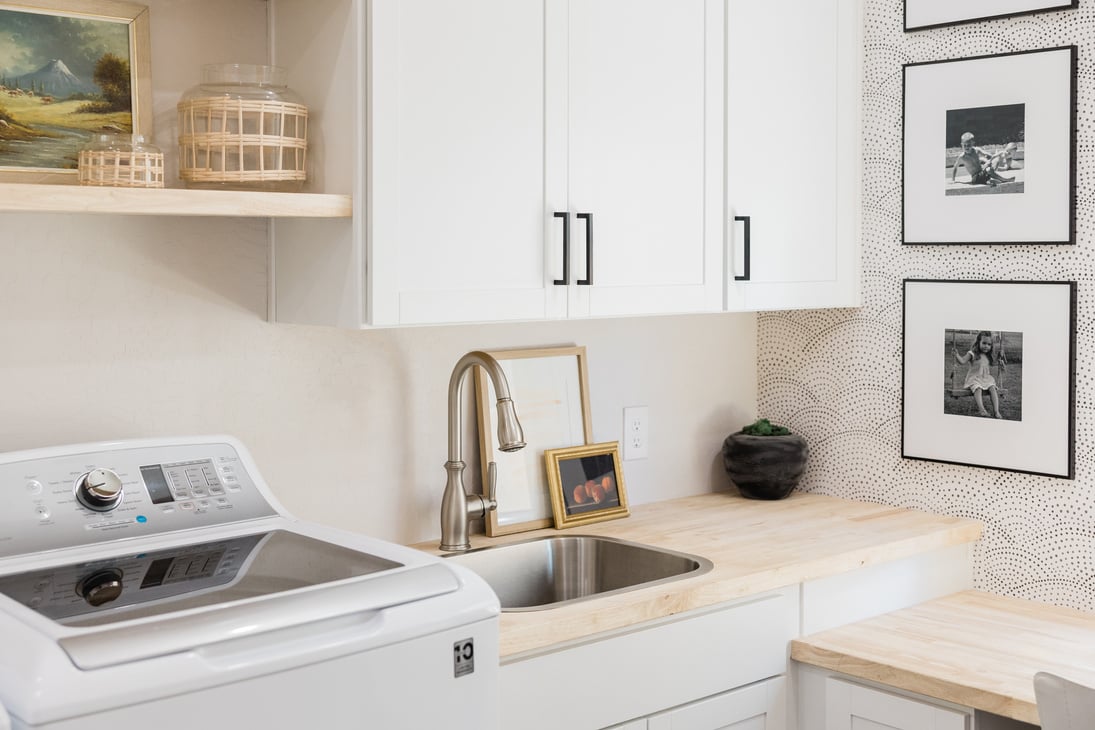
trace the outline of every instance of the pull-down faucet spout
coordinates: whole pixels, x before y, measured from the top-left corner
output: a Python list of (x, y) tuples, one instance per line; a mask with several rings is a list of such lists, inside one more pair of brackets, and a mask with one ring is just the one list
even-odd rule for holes
[(470, 548), (468, 524), (471, 519), (484, 517), (488, 511), (496, 509), (496, 465), (492, 460), (488, 467), (488, 496), (466, 494), (462, 476), (466, 464), (462, 459), (461, 431), (462, 417), (462, 387), (468, 373), (474, 365), (481, 366), (491, 381), (497, 396), (498, 430), (499, 448), (504, 452), (517, 451), (525, 446), (524, 435), (510, 396), (509, 384), (501, 367), (496, 360), (485, 352), (475, 351), (466, 354), (455, 365), (450, 380), (448, 394), (448, 461), (444, 464), (447, 474), (447, 481), (442, 500), (441, 515), (441, 551), (464, 551)]

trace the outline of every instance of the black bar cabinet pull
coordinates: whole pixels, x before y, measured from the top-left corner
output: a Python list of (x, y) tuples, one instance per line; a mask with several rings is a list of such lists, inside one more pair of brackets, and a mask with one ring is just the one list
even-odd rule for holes
[(733, 278), (737, 281), (746, 281), (750, 280), (750, 241), (751, 237), (750, 228), (750, 216), (734, 216), (734, 222), (740, 221), (744, 223), (744, 271), (743, 275), (737, 275)]
[(554, 218), (563, 218), (563, 278), (553, 280), (554, 285), (569, 285), (569, 267), (570, 263), (569, 242), (569, 212), (554, 212)]
[(577, 280), (575, 284), (588, 286), (593, 284), (592, 260), (593, 232), (593, 213), (579, 213), (575, 215), (579, 219), (584, 219), (586, 224), (586, 278)]

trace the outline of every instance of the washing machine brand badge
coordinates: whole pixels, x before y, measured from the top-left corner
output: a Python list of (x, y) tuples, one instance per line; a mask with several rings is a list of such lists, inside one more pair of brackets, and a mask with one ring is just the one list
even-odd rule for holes
[(457, 678), (474, 672), (474, 638), (468, 638), (454, 642), (454, 677)]

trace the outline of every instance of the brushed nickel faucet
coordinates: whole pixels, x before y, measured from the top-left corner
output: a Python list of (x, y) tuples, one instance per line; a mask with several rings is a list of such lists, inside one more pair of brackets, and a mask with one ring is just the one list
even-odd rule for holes
[(472, 351), (463, 356), (456, 364), (451, 375), (448, 392), (448, 460), (444, 466), (447, 472), (447, 481), (441, 505), (441, 551), (464, 551), (470, 548), (468, 526), (471, 519), (484, 517), (488, 512), (497, 508), (496, 493), (497, 465), (492, 460), (488, 466), (488, 497), (466, 493), (462, 476), (466, 464), (462, 459), (461, 436), (461, 421), (462, 385), (473, 365), (481, 366), (492, 382), (497, 398), (499, 448), (504, 452), (513, 452), (525, 447), (524, 435), (510, 395), (508, 382), (500, 365), (493, 357), (483, 351)]

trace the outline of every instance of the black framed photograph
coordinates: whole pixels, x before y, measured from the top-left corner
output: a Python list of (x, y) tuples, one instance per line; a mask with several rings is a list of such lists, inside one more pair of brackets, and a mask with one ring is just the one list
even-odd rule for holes
[(555, 527), (559, 529), (628, 516), (629, 509), (620, 458), (618, 441), (546, 450), (544, 454)]
[(966, 0), (957, 3), (952, 0), (905, 0), (904, 27), (905, 32), (957, 25), (979, 21), (1018, 16), (1048, 11), (1069, 9), (1078, 7), (1078, 0), (1065, 1), (1059, 0)]
[(904, 65), (902, 242), (908, 244), (1075, 244), (1076, 46), (1064, 47), (961, 59), (908, 64)]
[(1075, 282), (927, 280), (904, 280), (902, 457), (1072, 479), (1074, 475)]

